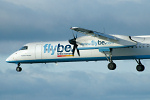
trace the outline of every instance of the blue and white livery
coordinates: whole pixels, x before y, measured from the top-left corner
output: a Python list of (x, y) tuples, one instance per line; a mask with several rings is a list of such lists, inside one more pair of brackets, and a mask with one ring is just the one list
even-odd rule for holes
[(54, 41), (44, 42), (38, 42), (25, 44), (23, 47), (16, 52), (9, 56), (6, 60), (6, 62), (11, 63), (15, 63), (18, 65), (16, 69), (19, 73), (22, 69), (20, 66), (21, 64), (44, 63), (50, 63), (65, 62), (86, 61), (93, 61), (108, 60), (109, 62), (108, 67), (111, 71), (112, 70), (116, 69), (116, 65), (113, 60), (130, 60), (135, 59), (138, 64), (136, 68), (138, 72), (139, 71), (143, 71), (145, 68), (143, 64), (141, 63), (140, 59), (150, 59), (150, 36), (131, 36), (115, 35), (111, 35), (98, 32), (90, 30), (77, 27), (71, 27), (72, 30), (88, 35), (89, 36), (84, 36), (78, 38), (74, 36), (74, 38), (69, 40), (70, 41), (58, 41), (52, 42)]

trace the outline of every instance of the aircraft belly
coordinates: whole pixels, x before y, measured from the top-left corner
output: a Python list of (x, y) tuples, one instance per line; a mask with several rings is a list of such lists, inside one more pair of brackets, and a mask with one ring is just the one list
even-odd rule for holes
[(150, 48), (120, 48), (118, 49), (113, 49), (113, 52), (112, 52), (114, 56), (129, 56), (142, 55), (150, 55)]

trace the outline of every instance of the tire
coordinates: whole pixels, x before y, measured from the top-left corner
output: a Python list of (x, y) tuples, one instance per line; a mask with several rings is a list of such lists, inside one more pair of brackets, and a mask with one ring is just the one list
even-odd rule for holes
[(17, 67), (16, 70), (17, 72), (21, 72), (22, 70), (22, 68), (21, 67)]
[(108, 65), (108, 69), (111, 70), (115, 70), (116, 68), (116, 64), (114, 63), (109, 63)]
[(136, 70), (140, 72), (144, 71), (145, 68), (144, 65), (137, 65), (136, 69), (138, 69)]

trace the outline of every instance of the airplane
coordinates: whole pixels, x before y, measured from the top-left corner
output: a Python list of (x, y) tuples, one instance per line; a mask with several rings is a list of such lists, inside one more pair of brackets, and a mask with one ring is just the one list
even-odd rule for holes
[(105, 60), (109, 61), (108, 68), (110, 70), (114, 70), (116, 69), (116, 65), (113, 60), (134, 60), (139, 64), (136, 66), (136, 70), (140, 72), (144, 71), (145, 67), (144, 66), (141, 62), (141, 59), (150, 59), (150, 35), (144, 36), (133, 36), (115, 35), (107, 34), (90, 30), (78, 27), (72, 27), (69, 29), (71, 29), (77, 32), (85, 34), (87, 36), (84, 36), (77, 38), (77, 34), (76, 37), (73, 33), (73, 39), (69, 39), (68, 41), (59, 41), (41, 42), (37, 42), (25, 44), (22, 48), (15, 52), (6, 59), (7, 64), (8, 63), (13, 63), (17, 64), (16, 71), (21, 73), (22, 69), (20, 66), (22, 64), (43, 63), (49, 63), (66, 62), (93, 61), (98, 61)]

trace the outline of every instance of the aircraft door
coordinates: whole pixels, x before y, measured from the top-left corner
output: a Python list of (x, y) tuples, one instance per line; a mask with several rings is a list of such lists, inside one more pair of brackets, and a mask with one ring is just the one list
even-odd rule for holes
[(41, 59), (42, 57), (42, 50), (41, 45), (36, 45), (35, 52), (35, 58), (37, 59)]

